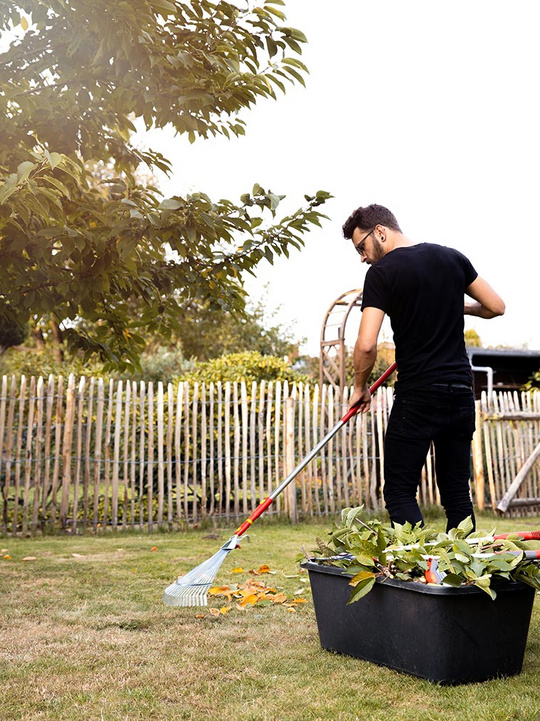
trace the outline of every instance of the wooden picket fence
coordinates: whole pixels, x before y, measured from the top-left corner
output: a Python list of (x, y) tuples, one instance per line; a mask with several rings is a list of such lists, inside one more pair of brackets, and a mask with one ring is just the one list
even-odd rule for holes
[(503, 510), (512, 515), (523, 515), (540, 512), (540, 406), (540, 391), (526, 393), (512, 392), (493, 393), (490, 398), (484, 393), (478, 406), (477, 421), (478, 428), (473, 445), (477, 499), (481, 501), (485, 487), (487, 503), (495, 510)]
[[(95, 378), (2, 378), (0, 395), (0, 529), (4, 534), (129, 528), (174, 529), (206, 519), (233, 523), (249, 514), (338, 421), (347, 410), (348, 388), (340, 399), (329, 386), (267, 382), (256, 383), (172, 384), (112, 381)], [(392, 402), (392, 391), (380, 388), (368, 414), (354, 417), (327, 445), (268, 510), (266, 515), (329, 516), (346, 506), (364, 504), (367, 509), (379, 510), (382, 506), (383, 439)], [(474, 475), (472, 486), (477, 505), (495, 507), (533, 446), (540, 441), (539, 393), (497, 395), (478, 403), (478, 427), (473, 446)], [(419, 492), (421, 504), (438, 503), (433, 453), (428, 454)], [(516, 500), (539, 498), (538, 469), (533, 468), (518, 492)]]

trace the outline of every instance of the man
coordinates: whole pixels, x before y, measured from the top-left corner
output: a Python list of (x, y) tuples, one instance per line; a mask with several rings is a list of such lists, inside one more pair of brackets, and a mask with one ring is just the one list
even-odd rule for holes
[(385, 439), (384, 500), (392, 522), (416, 524), (423, 521), (416, 497), (422, 469), (432, 440), (435, 448), (436, 476), (442, 504), (447, 515), (447, 530), (456, 527), (466, 516), (474, 516), (469, 486), (470, 468), (470, 446), (475, 425), (475, 409), (472, 388), (472, 373), (464, 343), (464, 313), (488, 319), (504, 314), (505, 304), (498, 294), (482, 279), (464, 255), (453, 249), (429, 243), (416, 244), (404, 236), (394, 215), (385, 207), (374, 204), (354, 211), (343, 226), (344, 237), (352, 241), (363, 262), (371, 266), (366, 274), (362, 302), (362, 318), (354, 351), (355, 384), (350, 406), (358, 404), (359, 412), (367, 412), (371, 400), (367, 381), (376, 359), (378, 336), (385, 314), (389, 316), (393, 330), (398, 372), (394, 401)]

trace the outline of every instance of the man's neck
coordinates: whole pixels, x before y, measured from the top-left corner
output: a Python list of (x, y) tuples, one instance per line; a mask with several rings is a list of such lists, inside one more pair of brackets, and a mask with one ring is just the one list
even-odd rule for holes
[(398, 248), (409, 247), (416, 244), (401, 233), (397, 232), (392, 232), (386, 239), (385, 247), (386, 253), (388, 253)]

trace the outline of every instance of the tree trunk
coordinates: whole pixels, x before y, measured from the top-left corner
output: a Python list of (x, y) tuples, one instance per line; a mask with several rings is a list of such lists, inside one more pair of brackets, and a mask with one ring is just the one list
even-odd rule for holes
[(53, 339), (53, 353), (55, 361), (59, 363), (62, 363), (64, 359), (64, 353), (62, 345), (63, 341), (63, 335), (61, 330), (58, 324), (55, 320), (51, 320), (51, 324)]
[(41, 328), (37, 326), (31, 329), (31, 334), (34, 339), (36, 343), (37, 350), (42, 351), (45, 349), (45, 342)]

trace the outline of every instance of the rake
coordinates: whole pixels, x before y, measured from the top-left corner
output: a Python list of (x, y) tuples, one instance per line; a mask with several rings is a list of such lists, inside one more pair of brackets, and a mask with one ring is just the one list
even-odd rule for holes
[[(213, 556), (178, 579), (166, 588), (163, 594), (163, 602), (170, 606), (206, 606), (208, 591), (212, 584), (216, 574), (229, 552), (235, 549), (238, 545), (240, 537), (247, 531), (255, 520), (264, 513), (271, 504), (319, 452), (356, 413), (356, 408), (352, 407), (267, 498), (263, 500), (246, 520), (239, 526), (231, 537)], [(372, 395), (381, 386), (394, 371), (398, 365), (394, 362), (369, 389)]]

